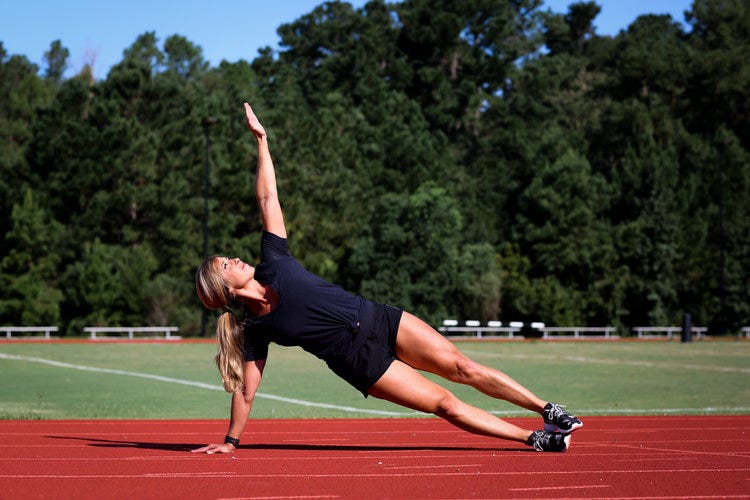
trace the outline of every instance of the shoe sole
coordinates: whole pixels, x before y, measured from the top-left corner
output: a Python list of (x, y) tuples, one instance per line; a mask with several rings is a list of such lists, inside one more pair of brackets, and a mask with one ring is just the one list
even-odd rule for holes
[(564, 434), (569, 434), (575, 431), (583, 426), (583, 423), (574, 424), (570, 429), (563, 429), (553, 424), (548, 423), (544, 423), (544, 430), (548, 432), (558, 432)]
[(560, 452), (564, 453), (567, 452), (570, 446), (571, 437), (568, 433), (563, 439), (563, 440), (565, 444), (565, 449)]
[(572, 438), (569, 434), (565, 434), (563, 438), (564, 448), (561, 450), (553, 450), (549, 449), (541, 450), (534, 448), (535, 451), (544, 452), (548, 452), (565, 453), (570, 447), (571, 438)]
[(570, 447), (571, 437), (568, 433), (563, 439), (563, 442), (565, 446), (564, 449), (560, 450), (543, 450), (544, 452), (563, 453), (567, 452)]

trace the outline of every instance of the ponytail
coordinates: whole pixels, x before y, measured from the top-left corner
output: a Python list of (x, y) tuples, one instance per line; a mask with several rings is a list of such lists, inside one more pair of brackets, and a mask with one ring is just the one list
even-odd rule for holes
[(217, 336), (218, 352), (215, 358), (216, 363), (223, 381), (224, 390), (230, 393), (242, 391), (244, 384), (244, 334), (242, 325), (231, 311), (227, 310), (219, 317), (217, 324)]
[(224, 311), (218, 319), (216, 332), (217, 336), (218, 352), (215, 358), (216, 363), (223, 381), (224, 388), (227, 392), (234, 393), (242, 390), (244, 385), (244, 338), (243, 325), (229, 308), (230, 296), (227, 288), (216, 267), (217, 256), (213, 256), (204, 260), (196, 273), (196, 291), (202, 303), (209, 309), (223, 309)]

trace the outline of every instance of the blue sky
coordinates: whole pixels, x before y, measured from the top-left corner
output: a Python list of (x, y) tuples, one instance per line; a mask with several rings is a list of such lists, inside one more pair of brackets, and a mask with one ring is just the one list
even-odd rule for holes
[[(0, 10), (0, 39), (9, 55), (23, 55), (42, 68), (46, 67), (43, 56), (53, 40), (59, 39), (70, 51), (68, 76), (77, 72), (87, 62), (93, 61), (95, 78), (105, 78), (110, 66), (120, 61), (124, 49), (130, 46), (139, 34), (153, 30), (161, 41), (173, 34), (181, 35), (202, 48), (204, 57), (213, 67), (223, 60), (234, 62), (240, 59), (251, 60), (256, 57), (258, 49), (267, 46), (277, 48), (279, 39), (276, 30), (279, 25), (293, 21), (311, 10), (324, 0), (281, 0), (269, 1), (247, 0), (135, 0), (121, 1), (95, 0), (8, 0)], [(600, 35), (615, 35), (643, 13), (669, 14), (677, 21), (684, 22), (684, 11), (689, 10), (693, 0), (596, 0), (603, 10), (594, 22)], [(545, 0), (545, 8), (564, 13), (572, 0)], [(356, 7), (364, 6), (365, 0), (349, 1)]]

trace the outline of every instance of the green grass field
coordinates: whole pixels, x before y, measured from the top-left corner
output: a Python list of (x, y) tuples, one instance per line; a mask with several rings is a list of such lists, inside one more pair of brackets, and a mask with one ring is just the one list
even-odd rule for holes
[[(506, 372), (544, 398), (568, 405), (572, 412), (582, 415), (714, 414), (750, 414), (750, 341), (714, 340), (684, 344), (677, 342), (460, 342), (457, 346), (473, 359)], [(196, 343), (68, 343), (52, 342), (18, 343), (9, 341), (0, 343), (0, 419), (195, 419), (228, 417), (229, 396), (222, 389), (214, 363), (215, 345)], [(362, 395), (331, 373), (324, 363), (296, 348), (283, 348), (272, 345), (268, 363), (252, 416), (259, 418), (283, 418), (415, 416), (414, 412)], [(441, 381), (462, 399), (502, 416), (532, 416), (529, 412), (487, 397), (470, 388)]]

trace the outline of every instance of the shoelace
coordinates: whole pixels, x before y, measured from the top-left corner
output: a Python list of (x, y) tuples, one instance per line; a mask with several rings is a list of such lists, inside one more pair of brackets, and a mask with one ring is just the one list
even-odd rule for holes
[(556, 439), (556, 434), (546, 433), (542, 431), (535, 431), (532, 438), (532, 444), (533, 448), (537, 451), (552, 451), (557, 446), (557, 442), (553, 448), (552, 442)]
[(555, 403), (551, 403), (550, 408), (548, 412), (547, 417), (550, 422), (555, 422), (560, 418), (564, 416), (568, 416), (573, 417), (562, 409), (567, 407), (563, 405), (559, 405)]
[(544, 451), (545, 446), (549, 440), (550, 436), (546, 434), (542, 433), (538, 431), (535, 431), (532, 439), (533, 443), (532, 442), (533, 448), (537, 451)]

